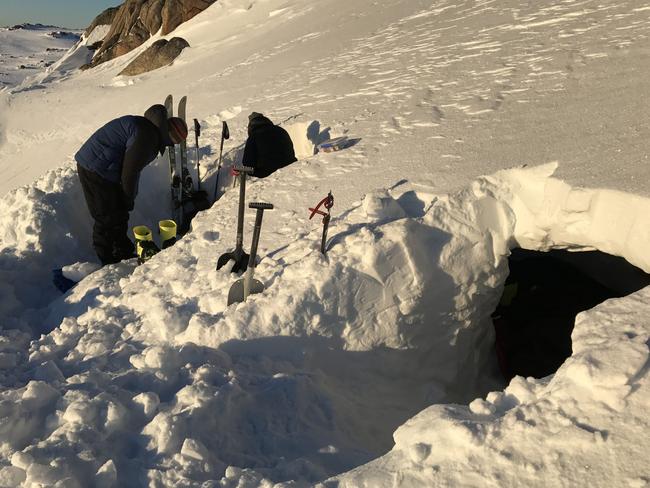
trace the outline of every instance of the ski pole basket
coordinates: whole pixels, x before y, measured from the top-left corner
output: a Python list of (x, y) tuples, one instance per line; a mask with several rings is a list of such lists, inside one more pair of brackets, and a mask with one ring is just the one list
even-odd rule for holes
[[(334, 203), (334, 199), (332, 194), (330, 190), (327, 196), (324, 198), (313, 208), (310, 207), (311, 214), (309, 218), (310, 220), (317, 214), (324, 216), (322, 222), (323, 224), (323, 230), (321, 244), (321, 253), (326, 255), (326, 243), (328, 228), (331, 216), (330, 211)], [(320, 210), (321, 207), (324, 207), (327, 211)]]

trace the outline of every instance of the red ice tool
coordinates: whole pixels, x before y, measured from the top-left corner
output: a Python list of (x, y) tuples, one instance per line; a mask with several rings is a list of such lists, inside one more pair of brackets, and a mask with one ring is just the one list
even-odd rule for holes
[[(308, 208), (311, 212), (309, 219), (311, 219), (317, 214), (324, 216), (322, 222), (323, 224), (323, 231), (321, 245), (321, 253), (326, 255), (326, 241), (329, 223), (331, 218), (330, 209), (332, 208), (334, 201), (332, 193), (330, 191), (327, 196), (318, 203), (315, 208)], [(319, 209), (322, 205), (327, 211), (327, 213)]]

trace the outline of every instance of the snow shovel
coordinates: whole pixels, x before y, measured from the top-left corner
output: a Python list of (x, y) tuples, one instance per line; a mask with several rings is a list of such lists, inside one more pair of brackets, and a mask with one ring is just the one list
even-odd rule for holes
[(229, 261), (233, 259), (234, 263), (231, 272), (237, 273), (246, 270), (249, 260), (249, 255), (243, 251), (243, 231), (244, 213), (245, 197), (246, 175), (255, 169), (245, 166), (238, 166), (234, 168), (240, 172), (240, 190), (238, 216), (236, 243), (236, 249), (232, 252), (226, 253), (220, 256), (217, 263), (217, 271)]
[(261, 231), (262, 221), (264, 210), (268, 210), (273, 209), (273, 205), (269, 203), (251, 202), (248, 207), (257, 209), (256, 218), (250, 255), (249, 264), (244, 277), (238, 280), (231, 286), (228, 296), (228, 305), (235, 303), (245, 302), (247, 298), (250, 294), (256, 294), (261, 293), (264, 289), (264, 285), (258, 280), (254, 279), (254, 273), (256, 256), (259, 239)]
[(216, 178), (215, 185), (214, 196), (213, 200), (216, 201), (218, 194), (218, 187), (219, 175), (221, 167), (222, 161), (222, 155), (224, 140), (229, 139), (229, 129), (227, 124), (224, 120), (222, 123), (222, 134), (220, 146), (220, 152)]

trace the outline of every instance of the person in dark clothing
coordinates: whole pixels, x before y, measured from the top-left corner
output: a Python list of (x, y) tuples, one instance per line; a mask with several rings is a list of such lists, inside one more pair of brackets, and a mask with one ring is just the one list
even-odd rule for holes
[(296, 161), (293, 144), (289, 135), (282, 127), (276, 125), (261, 113), (253, 112), (249, 115), (248, 132), (248, 137), (245, 147), (242, 162), (245, 166), (254, 168), (253, 176), (261, 178), (268, 176), (277, 170)]
[(78, 174), (89, 211), (94, 220), (93, 233), (93, 246), (102, 264), (115, 263), (135, 256), (135, 246), (127, 235), (128, 229), (129, 212), (133, 210), (141, 171), (159, 155), (163, 154), (166, 147), (178, 143), (187, 137), (187, 126), (182, 119), (174, 117), (168, 118), (164, 105), (152, 105), (143, 116), (128, 115), (112, 120), (99, 129), (84, 143), (75, 156)]

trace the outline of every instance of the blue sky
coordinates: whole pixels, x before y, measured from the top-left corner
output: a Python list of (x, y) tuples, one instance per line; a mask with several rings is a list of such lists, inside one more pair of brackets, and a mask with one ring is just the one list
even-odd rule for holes
[(0, 26), (8, 26), (26, 22), (49, 24), (72, 28), (84, 28), (88, 26), (95, 16), (108, 7), (120, 5), (124, 0), (0, 0)]

